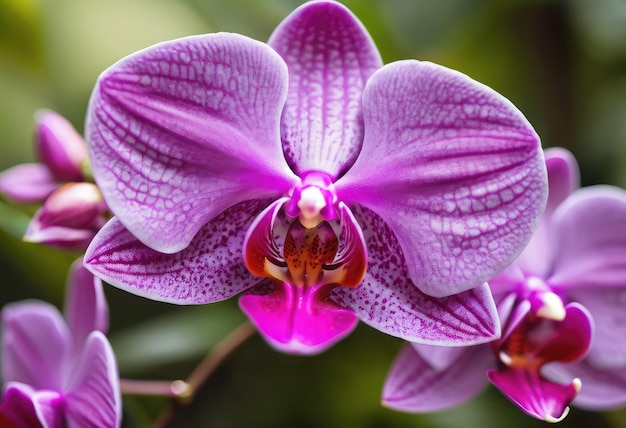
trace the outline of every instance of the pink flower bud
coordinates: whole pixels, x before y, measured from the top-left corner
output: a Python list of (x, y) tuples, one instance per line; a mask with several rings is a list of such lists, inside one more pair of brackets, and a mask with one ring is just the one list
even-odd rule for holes
[(36, 115), (37, 122), (35, 139), (37, 150), (42, 161), (59, 181), (83, 181), (82, 166), (87, 157), (87, 150), (83, 139), (69, 122), (59, 114), (48, 110), (41, 110)]
[(105, 223), (104, 213), (107, 209), (98, 187), (91, 183), (69, 183), (61, 187), (50, 195), (43, 206), (35, 214), (31, 221), (24, 237), (24, 241), (40, 243), (65, 249), (84, 249), (96, 233)]

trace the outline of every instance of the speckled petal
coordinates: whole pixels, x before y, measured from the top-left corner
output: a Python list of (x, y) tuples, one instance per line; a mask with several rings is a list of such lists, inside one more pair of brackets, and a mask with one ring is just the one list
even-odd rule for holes
[(354, 15), (339, 2), (318, 1), (305, 4), (296, 10), (279, 25), (268, 42), (285, 60), (289, 69), (289, 91), (282, 119), (281, 134), (285, 153), (289, 163), (298, 174), (312, 170), (323, 171), (336, 178), (353, 163), (361, 147), (363, 136), (361, 96), (366, 81), (373, 72), (383, 64), (380, 55), (366, 30)]
[(355, 206), (353, 212), (362, 229), (369, 256), (369, 265), (363, 283), (356, 288), (338, 287), (331, 293), (331, 299), (339, 305), (353, 309), (361, 321), (383, 332), (409, 341), (434, 345), (466, 345), (482, 343), (495, 339), (500, 336), (500, 326), (494, 301), (486, 283), (469, 291), (443, 298), (438, 298), (426, 295), (416, 288), (409, 278), (407, 269), (397, 239), (381, 218), (366, 208)]
[(17, 165), (0, 173), (0, 192), (19, 203), (35, 203), (44, 201), (60, 184), (44, 164), (34, 163)]
[[(445, 369), (440, 370), (432, 366), (410, 345), (406, 345), (394, 362), (386, 378), (382, 396), (382, 401), (385, 406), (398, 410), (412, 412), (430, 412), (446, 409), (461, 404), (478, 394), (485, 386), (487, 382), (484, 374), (486, 370), (496, 364), (488, 346), (481, 346), (461, 348), (461, 353), (453, 364)], [(436, 347), (420, 346), (426, 353), (428, 348)]]
[(106, 333), (108, 326), (108, 307), (104, 293), (101, 280), (97, 278), (83, 266), (83, 261), (81, 257), (72, 264), (68, 281), (65, 304), (64, 307), (65, 317), (75, 342), (75, 346), (81, 350), (87, 337), (92, 331), (96, 330)]
[(120, 426), (122, 415), (122, 404), (117, 363), (112, 349), (105, 336), (100, 331), (94, 331), (87, 338), (83, 352), (80, 358), (76, 363), (67, 387), (65, 414), (68, 428), (98, 427), (115, 428)]
[(87, 116), (86, 134), (94, 176), (112, 212), (143, 243), (161, 252), (173, 253), (184, 249), (203, 226), (230, 206), (242, 201), (285, 194), (297, 180), (285, 161), (280, 142), (280, 117), (287, 90), (287, 69), (282, 59), (267, 45), (236, 34), (218, 33), (180, 39), (156, 45), (134, 54), (118, 62), (101, 75), (92, 95)]
[(368, 80), (363, 97), (365, 132), (363, 148), (355, 164), (335, 185), (340, 200), (362, 204), (375, 211), (388, 223), (398, 238), (408, 265), (411, 279), (423, 292), (435, 296), (446, 296), (476, 287), (507, 267), (519, 254), (534, 232), (546, 202), (547, 185), (545, 164), (538, 137), (523, 115), (506, 99), (489, 88), (458, 72), (430, 63), (411, 60), (388, 64), (379, 70)]
[(213, 302), (229, 298), (254, 285), (259, 282), (259, 278), (253, 276), (246, 270), (242, 255), (243, 241), (247, 228), (253, 220), (270, 201), (247, 201), (229, 209), (201, 229), (192, 242), (185, 250), (175, 254), (163, 254), (148, 248), (140, 242), (115, 218), (108, 223), (93, 240), (85, 255), (85, 265), (93, 273), (108, 283), (137, 295), (156, 300), (180, 304), (197, 304)]
[(72, 339), (63, 319), (57, 308), (50, 304), (38, 301), (27, 301), (7, 304), (2, 311), (2, 379), (6, 382), (12, 381), (25, 383), (32, 386), (36, 389), (43, 389), (60, 390), (63, 384), (63, 377), (67, 360), (71, 355)]
[(626, 190), (611, 186), (591, 186), (577, 190), (563, 203), (554, 214), (554, 223), (558, 230), (557, 255), (553, 265), (552, 274), (548, 279), (549, 284), (562, 290), (566, 290), (578, 287), (624, 287), (626, 283), (626, 259), (625, 255), (626, 241)]

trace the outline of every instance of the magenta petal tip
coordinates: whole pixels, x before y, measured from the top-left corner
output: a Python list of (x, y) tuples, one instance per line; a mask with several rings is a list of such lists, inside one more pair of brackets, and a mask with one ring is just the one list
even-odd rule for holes
[(260, 333), (270, 345), (280, 351), (292, 354), (313, 355), (324, 351), (351, 333), (358, 323), (358, 318), (352, 310), (338, 306), (324, 299), (324, 293), (328, 286), (297, 286), (285, 283), (276, 283), (273, 291), (265, 295), (247, 294), (242, 296), (239, 301), (241, 309), (255, 325)]

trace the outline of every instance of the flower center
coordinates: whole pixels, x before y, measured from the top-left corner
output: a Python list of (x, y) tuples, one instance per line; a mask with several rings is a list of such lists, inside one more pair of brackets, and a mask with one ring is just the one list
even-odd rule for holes
[(337, 219), (337, 198), (331, 178), (326, 173), (315, 171), (310, 171), (302, 175), (300, 184), (293, 189), (290, 200), (286, 205), (286, 211), (287, 215), (293, 218), (297, 218), (302, 225), (308, 229), (314, 228), (324, 221), (331, 221)]

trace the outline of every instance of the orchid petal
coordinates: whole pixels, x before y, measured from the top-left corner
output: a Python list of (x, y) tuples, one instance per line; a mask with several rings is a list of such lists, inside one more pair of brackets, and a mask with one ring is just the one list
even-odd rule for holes
[[(397, 410), (415, 412), (429, 412), (441, 410), (461, 404), (478, 394), (486, 385), (484, 374), (486, 370), (494, 364), (493, 356), (488, 346), (479, 346), (467, 348), (461, 348), (461, 353), (452, 365), (443, 370), (431, 366), (425, 358), (412, 346), (406, 345), (394, 362), (386, 379), (382, 396), (383, 405)], [(428, 352), (425, 348), (438, 348), (427, 346), (419, 346), (424, 352)]]
[(267, 294), (247, 294), (242, 296), (239, 301), (242, 311), (247, 315), (270, 345), (278, 350), (289, 353), (310, 355), (322, 352), (352, 332), (358, 323), (358, 319), (352, 310), (341, 307), (326, 299), (329, 289), (329, 285), (301, 286), (275, 281), (273, 290)]
[(74, 251), (85, 250), (95, 235), (95, 231), (90, 229), (79, 229), (61, 226), (49, 226), (42, 229), (34, 217), (31, 221), (23, 238), (25, 242), (41, 244), (61, 249)]
[[(247, 230), (243, 245), (244, 251), (244, 257), (247, 269), (254, 275), (272, 278), (275, 276), (267, 270), (267, 261), (274, 265), (284, 265), (285, 263), (283, 252), (284, 240), (287, 225), (280, 221), (278, 215), (281, 209), (288, 198), (281, 198), (273, 203), (257, 216)], [(284, 239), (277, 242), (276, 237), (280, 237)]]
[(363, 97), (365, 132), (363, 148), (353, 167), (335, 183), (339, 200), (361, 204), (373, 210), (387, 222), (398, 238), (413, 282), (426, 294), (440, 297), (450, 295), (476, 287), (507, 267), (517, 256), (531, 237), (545, 205), (547, 191), (545, 164), (537, 135), (522, 114), (504, 97), (458, 72), (431, 63), (415, 61), (399, 61), (382, 67), (368, 80)]
[(175, 253), (187, 247), (200, 229), (230, 206), (245, 200), (286, 194), (297, 180), (284, 159), (280, 142), (280, 116), (287, 90), (287, 69), (283, 61), (269, 46), (237, 34), (218, 33), (184, 38), (156, 45), (125, 58), (104, 72), (93, 92), (87, 117), (86, 130), (94, 176), (111, 210), (125, 227), (147, 246), (164, 253)]
[(578, 190), (565, 201), (554, 214), (554, 223), (559, 235), (558, 250), (553, 267), (553, 273), (547, 281), (555, 288), (566, 290), (578, 287), (623, 287), (626, 283), (626, 258), (623, 251), (626, 246), (626, 191), (613, 186), (591, 186)]
[(75, 346), (81, 349), (87, 337), (92, 331), (96, 330), (106, 333), (108, 326), (108, 308), (101, 281), (100, 279), (93, 276), (82, 264), (82, 258), (74, 262), (71, 267), (64, 309), (67, 323), (74, 339)]
[(437, 371), (442, 371), (450, 367), (458, 360), (463, 357), (468, 350), (478, 349), (478, 346), (473, 347), (457, 346), (445, 346), (425, 345), (417, 343), (412, 343), (411, 345), (423, 360), (433, 369)]
[(331, 294), (332, 301), (355, 311), (361, 321), (383, 332), (413, 342), (436, 345), (466, 345), (483, 343), (499, 337), (500, 326), (494, 301), (486, 283), (468, 291), (444, 298), (438, 298), (426, 295), (416, 288), (408, 277), (406, 263), (402, 257), (398, 242), (393, 233), (380, 217), (365, 208), (354, 206), (353, 212), (362, 229), (368, 252), (370, 254), (368, 270), (361, 285), (353, 289), (338, 286)]
[(565, 382), (575, 377), (580, 379), (583, 387), (573, 403), (578, 407), (596, 411), (612, 409), (626, 405), (626, 366), (619, 369), (607, 369), (604, 367), (595, 367), (590, 360), (586, 357), (584, 360), (571, 364), (550, 364), (545, 366), (543, 372), (545, 376), (556, 381)]
[(489, 370), (486, 375), (492, 383), (524, 412), (538, 419), (548, 422), (557, 422), (563, 419), (569, 412), (568, 406), (580, 390), (580, 382), (577, 378), (569, 384), (563, 385), (549, 381), (540, 376), (538, 372), (521, 369), (507, 368), (503, 370)]
[(230, 208), (202, 228), (186, 250), (173, 254), (163, 254), (148, 248), (140, 242), (114, 217), (96, 236), (87, 250), (85, 257), (85, 265), (95, 275), (112, 285), (137, 295), (156, 300), (180, 304), (197, 304), (213, 302), (229, 298), (258, 283), (259, 279), (253, 276), (246, 270), (241, 253), (246, 228), (268, 203), (267, 201), (247, 201)]
[[(626, 368), (626, 333), (624, 329), (626, 322), (626, 312), (623, 307), (626, 297), (626, 291), (622, 288), (599, 288), (590, 283), (588, 287), (571, 290), (567, 295), (568, 299), (579, 303), (589, 310), (593, 318), (594, 327), (594, 335), (592, 344), (586, 359), (594, 366), (606, 370)], [(626, 286), (626, 277), (624, 281)]]
[(87, 158), (87, 149), (83, 139), (66, 118), (52, 111), (46, 110), (39, 110), (36, 115), (37, 126), (35, 138), (39, 155), (44, 163), (59, 181), (76, 182), (83, 181), (82, 164)]
[(2, 395), (0, 406), (0, 426), (11, 428), (41, 428), (49, 426), (43, 424), (46, 420), (43, 414), (37, 412), (37, 408), (43, 406), (38, 406), (37, 402), (36, 391), (28, 385), (17, 382), (11, 382), (6, 387)]
[(72, 342), (70, 334), (60, 313), (54, 306), (44, 302), (33, 301), (8, 304), (2, 311), (2, 377), (5, 382), (13, 381), (26, 383), (37, 389), (59, 390), (62, 385), (62, 377), (65, 370), (64, 366), (71, 352)]
[(67, 387), (66, 402), (66, 419), (68, 428), (98, 427), (105, 427), (109, 428), (119, 427), (121, 423), (122, 409), (120, 386), (116, 360), (112, 349), (105, 336), (100, 331), (94, 331), (88, 337), (81, 357), (78, 361)]
[(553, 224), (553, 212), (579, 185), (579, 173), (576, 160), (570, 152), (563, 148), (553, 147), (544, 151), (548, 176), (549, 189), (546, 209), (536, 230), (531, 240), (513, 265), (528, 275), (533, 275), (541, 278), (545, 278), (550, 275), (557, 252), (556, 246), (558, 241), (556, 229)]
[(336, 2), (319, 1), (305, 4), (296, 10), (279, 25), (270, 38), (268, 44), (278, 52), (289, 67), (289, 89), (282, 119), (281, 133), (285, 154), (290, 165), (299, 175), (310, 170), (321, 170), (336, 178), (353, 163), (359, 152), (363, 137), (363, 123), (361, 105), (361, 95), (366, 81), (375, 70), (383, 65), (380, 55), (365, 28), (346, 7)]
[(0, 192), (17, 202), (22, 203), (34, 203), (41, 202), (47, 198), (52, 192), (60, 186), (51, 172), (44, 164), (34, 163), (17, 165), (0, 173)]

